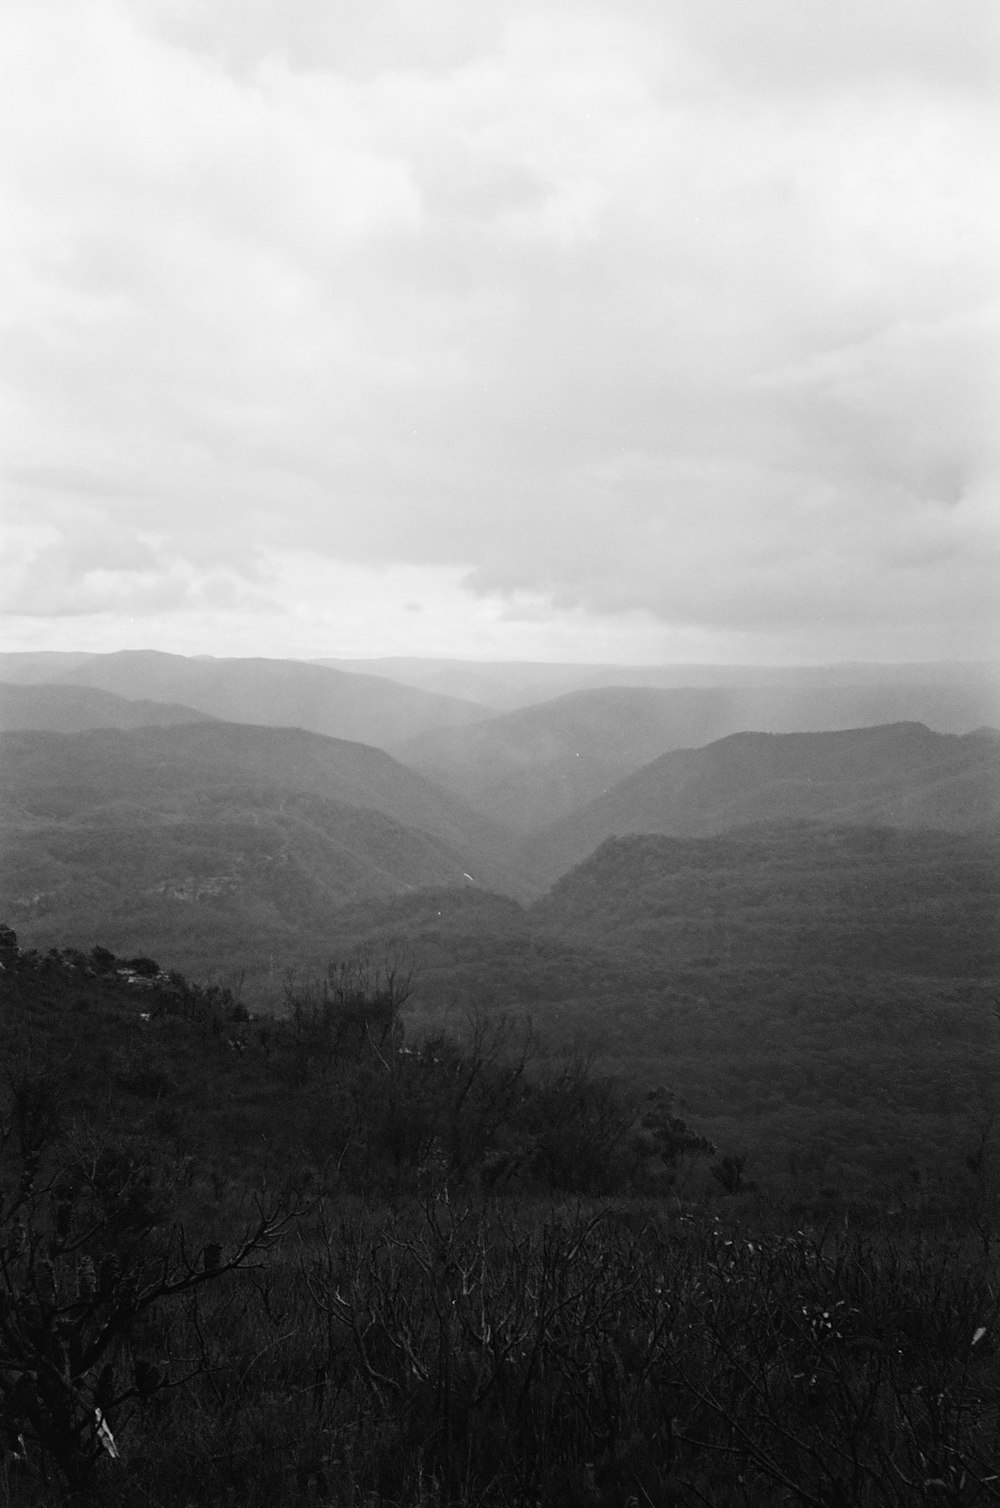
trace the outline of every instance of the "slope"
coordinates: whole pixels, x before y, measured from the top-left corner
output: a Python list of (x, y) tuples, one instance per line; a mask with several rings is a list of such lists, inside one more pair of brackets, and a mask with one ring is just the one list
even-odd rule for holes
[(677, 837), (640, 833), (608, 839), (527, 910), (534, 925), (563, 940), (610, 948), (618, 956), (653, 959), (681, 968), (721, 967), (748, 980), (758, 968), (782, 974), (835, 968), (842, 978), (866, 972), (991, 976), (1000, 964), (1000, 842), (996, 836), (791, 821), (763, 823), (711, 837)]
[(0, 731), (48, 731), (69, 733), (101, 728), (136, 728), (146, 726), (166, 726), (207, 720), (208, 714), (178, 704), (128, 699), (89, 687), (0, 683)]
[(0, 907), (36, 946), (42, 938), (106, 930), (112, 946), (137, 951), (173, 951), (186, 967), (203, 966), (210, 957), (249, 965), (265, 956), (316, 956), (331, 909), (350, 901), (397, 894), (416, 887), (504, 882), (507, 873), (492, 852), (504, 835), (378, 750), (293, 730), (203, 722), (182, 727), (74, 734), (18, 733), (0, 734), (0, 791), (3, 813)]
[(493, 817), (527, 831), (551, 822), (594, 799), (658, 755), (675, 749), (697, 747), (747, 728), (770, 732), (818, 731), (900, 721), (923, 721), (941, 731), (966, 732), (1000, 714), (996, 699), (970, 684), (898, 681), (831, 685), (723, 686), (662, 689), (651, 687), (612, 687), (580, 691), (465, 727), (437, 729), (392, 747), (397, 757)]
[(717, 1144), (748, 1153), (753, 1177), (812, 1196), (823, 1186), (889, 1191), (912, 1188), (912, 1169), (975, 1149), (975, 1119), (996, 1104), (997, 1029), (992, 1013), (1000, 961), (1000, 837), (797, 822), (768, 824), (704, 839), (639, 834), (610, 840), (527, 909), (478, 892), (425, 893), (339, 911), (329, 921), (336, 952), (402, 940), (416, 967), (411, 1020), (415, 1034), (462, 1022), (467, 1007), (490, 1015), (531, 1016), (541, 1052), (573, 1047), (598, 1053), (603, 1066), (642, 1086), (665, 1084), (682, 1093), (690, 1114)]
[(293, 660), (192, 658), (150, 651), (126, 651), (114, 654), (90, 656), (81, 663), (59, 671), (48, 679), (64, 684), (95, 687), (125, 697), (180, 703), (221, 719), (275, 726), (301, 727), (330, 736), (385, 746), (434, 727), (478, 720), (489, 714), (485, 708), (460, 700), (405, 687), (379, 677), (351, 675)]
[(567, 871), (610, 836), (623, 833), (708, 834), (763, 820), (798, 818), (822, 819), (828, 822), (973, 831), (995, 827), (1000, 819), (1000, 754), (995, 739), (980, 733), (964, 735), (937, 734), (920, 724), (908, 723), (821, 733), (783, 734), (739, 733), (699, 749), (675, 751), (660, 757), (590, 804), (523, 842), (519, 852), (527, 870), (540, 883)]

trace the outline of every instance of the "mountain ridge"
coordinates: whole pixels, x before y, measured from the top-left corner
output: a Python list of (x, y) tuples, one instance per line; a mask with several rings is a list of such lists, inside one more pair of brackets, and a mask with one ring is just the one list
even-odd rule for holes
[(0, 731), (27, 731), (76, 732), (116, 727), (122, 729), (214, 720), (209, 713), (175, 703), (126, 698), (89, 686), (69, 686), (45, 683), (0, 682)]
[(971, 688), (996, 698), (1000, 689), (1000, 662), (993, 660), (915, 662), (849, 662), (812, 665), (743, 665), (700, 663), (652, 663), (646, 664), (526, 661), (495, 661), (399, 656), (363, 659), (329, 658), (314, 661), (350, 673), (382, 674), (406, 684), (485, 702), (494, 710), (511, 711), (580, 690), (619, 686), (671, 689), (725, 687), (730, 688), (858, 685), (946, 684)]
[(521, 842), (517, 851), (536, 882), (549, 883), (613, 836), (634, 833), (686, 836), (710, 835), (755, 822), (801, 818), (851, 824), (938, 828), (968, 833), (1000, 825), (1000, 748), (982, 734), (939, 734), (916, 722), (815, 733), (737, 733), (698, 749), (678, 750), (662, 755), (589, 804)]
[(73, 733), (5, 733), (0, 736), (0, 795), (2, 799), (0, 907), (36, 938), (80, 935), (108, 923), (112, 945), (134, 951), (173, 951), (190, 966), (211, 957), (214, 927), (222, 954), (312, 955), (320, 947), (327, 915), (339, 905), (429, 886), (483, 884), (518, 890), (499, 855), (506, 835), (377, 749), (302, 731), (208, 721), (167, 727)]
[[(462, 700), (425, 692), (374, 676), (352, 675), (302, 661), (262, 658), (189, 657), (154, 651), (127, 651), (89, 656), (76, 664), (61, 664), (41, 678), (47, 683), (94, 687), (123, 697), (179, 703), (219, 719), (270, 726), (298, 726), (321, 734), (383, 747), (433, 727), (483, 719), (490, 710)], [(0, 679), (4, 674), (5, 657), (0, 657)], [(31, 669), (20, 663), (22, 677)]]
[[(205, 720), (196, 722), (130, 729), (94, 729), (72, 734), (14, 733), (0, 735), (5, 756), (0, 767), (0, 779), (5, 785), (16, 772), (25, 790), (46, 781), (50, 787), (86, 792), (93, 799), (108, 799), (136, 786), (141, 792), (190, 789), (221, 794), (231, 785), (241, 789), (286, 790), (374, 810), (408, 826), (418, 827), (450, 843), (466, 843), (476, 851), (503, 844), (507, 833), (380, 749), (295, 728)], [(12, 763), (23, 750), (17, 771)]]
[(611, 687), (578, 691), (459, 728), (431, 730), (392, 747), (394, 755), (495, 819), (526, 830), (551, 823), (590, 802), (662, 753), (705, 745), (742, 730), (815, 733), (906, 721), (920, 721), (942, 732), (964, 732), (1000, 715), (1000, 704), (957, 687), (917, 684), (886, 687), (880, 684), (810, 688), (724, 686), (693, 688)]

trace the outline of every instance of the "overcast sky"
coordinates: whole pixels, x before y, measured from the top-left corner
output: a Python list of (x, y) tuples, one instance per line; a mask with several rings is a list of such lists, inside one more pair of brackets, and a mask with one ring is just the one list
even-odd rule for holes
[(552, 659), (780, 661), (981, 657), (998, 653), (1000, 53), (993, 0), (173, 0), (6, 0), (0, 9), (0, 407), (3, 647), (319, 656), (402, 653)]

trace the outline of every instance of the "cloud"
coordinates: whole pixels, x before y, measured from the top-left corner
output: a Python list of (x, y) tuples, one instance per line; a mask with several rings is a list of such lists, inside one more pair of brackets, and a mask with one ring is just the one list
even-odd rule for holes
[(157, 0), (141, 4), (17, 0), (5, 11), (0, 129), (17, 147), (0, 168), (9, 226), (0, 242), (4, 335), (0, 350), (6, 518), (19, 547), (13, 604), (44, 612), (193, 611), (195, 602), (276, 620), (298, 612), (283, 562), (304, 551), (340, 570), (423, 572), (424, 584), (456, 583), (442, 635), (488, 608), (490, 626), (549, 615), (554, 641), (572, 624), (660, 622), (666, 646), (702, 634), (795, 657), (798, 645), (853, 643), (867, 624), (872, 646), (912, 643), (916, 655), (984, 643), (995, 576), (997, 455), (989, 424), (997, 386), (996, 116), (985, 82), (988, 8), (929, 0), (849, 0), (834, 8), (771, 0), (746, 9), (716, 0), (582, 4), (322, 6), (315, 0)]

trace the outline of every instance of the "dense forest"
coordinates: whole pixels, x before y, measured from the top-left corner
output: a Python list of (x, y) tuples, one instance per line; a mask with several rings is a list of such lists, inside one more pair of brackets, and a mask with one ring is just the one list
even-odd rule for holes
[(431, 1031), (460, 1018), (467, 1006), (530, 1017), (541, 1053), (583, 1045), (609, 1074), (647, 1089), (669, 1082), (712, 1140), (746, 1155), (755, 1177), (792, 1200), (809, 1200), (818, 1184), (837, 1198), (901, 1201), (917, 1178), (926, 1186), (950, 1186), (986, 1126), (993, 1128), (1000, 1035), (992, 1010), (1000, 964), (1000, 864), (995, 840), (961, 835), (792, 823), (747, 829), (708, 839), (636, 835), (609, 841), (529, 908), (473, 889), (429, 892), (337, 912), (330, 917), (330, 944), (341, 955), (394, 938), (419, 964), (406, 1016), (413, 1032)]
[(256, 1019), (231, 989), (194, 984), (148, 957), (118, 958), (104, 946), (34, 953), (0, 932), (0, 1182), (0, 1342), (4, 1500), (25, 1506), (75, 1500), (125, 1504), (554, 1505), (991, 1502), (1000, 1434), (995, 1248), (997, 1176), (988, 1121), (943, 1195), (913, 1181), (904, 1200), (878, 1205), (824, 1192), (795, 1205), (754, 1181), (744, 1157), (681, 1112), (668, 1084), (627, 1087), (581, 1051), (540, 1050), (523, 1021), (470, 1011), (452, 1034), (416, 1028), (403, 956), (360, 952), (314, 979), (289, 980), (282, 1014)]
[[(914, 1177), (947, 1185), (992, 1116), (996, 1025), (991, 1009), (1000, 972), (1000, 851), (993, 837), (796, 823), (767, 825), (703, 839), (640, 835), (611, 840), (531, 905), (466, 882), (331, 905), (314, 876), (329, 861), (345, 874), (351, 861), (341, 842), (324, 848), (317, 821), (284, 837), (286, 860), (271, 859), (268, 811), (242, 834), (228, 883), (220, 881), (221, 828), (203, 834), (207, 872), (185, 890), (158, 880), (155, 894), (143, 894), (140, 873), (187, 843), (185, 866), (194, 863), (187, 823), (178, 816), (162, 844), (155, 830), (131, 824), (126, 844), (111, 825), (94, 831), (73, 870), (72, 897), (58, 912), (10, 919), (27, 946), (90, 946), (95, 936), (119, 954), (142, 946), (197, 978), (234, 990), (246, 1008), (269, 1016), (284, 1011), (290, 978), (296, 988), (322, 975), (329, 957), (398, 950), (413, 970), (412, 990), (403, 1013), (413, 1039), (458, 1028), (469, 1011), (530, 1021), (536, 1054), (591, 1053), (604, 1073), (649, 1090), (668, 1082), (713, 1139), (747, 1156), (756, 1178), (806, 1200), (817, 1183), (844, 1196), (900, 1199)], [(59, 863), (67, 864), (73, 837), (60, 831)], [(289, 800), (283, 821), (297, 820), (306, 803)], [(378, 829), (369, 813), (359, 843)]]

